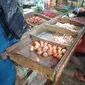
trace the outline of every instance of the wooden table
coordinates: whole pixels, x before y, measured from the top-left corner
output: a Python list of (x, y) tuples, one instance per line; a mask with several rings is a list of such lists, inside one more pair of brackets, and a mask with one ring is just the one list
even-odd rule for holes
[(32, 71), (37, 72), (42, 75), (46, 77), (46, 80), (49, 79), (52, 81), (52, 85), (59, 85), (60, 78), (64, 69), (68, 63), (71, 57), (71, 56), (73, 53), (77, 45), (81, 39), (84, 33), (85, 33), (85, 29), (83, 27), (80, 33), (79, 33), (77, 37), (74, 41), (73, 45), (71, 46), (69, 50), (66, 54), (66, 57), (62, 59), (62, 61), (58, 63), (56, 67), (53, 69), (47, 67), (39, 64), (29, 58), (28, 58), (24, 55), (23, 55), (21, 51), (21, 54), (18, 54), (17, 52), (25, 47), (29, 45), (30, 42), (31, 44), (29, 36), (28, 37), (24, 39), (12, 46), (7, 49), (6, 51), (9, 56), (9, 58), (18, 64), (26, 67), (31, 69)]

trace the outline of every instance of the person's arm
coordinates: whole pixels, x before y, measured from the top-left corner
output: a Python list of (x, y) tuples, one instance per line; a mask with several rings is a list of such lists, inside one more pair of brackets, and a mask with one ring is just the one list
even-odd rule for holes
[(85, 9), (83, 8), (82, 7), (77, 15), (77, 17), (80, 17), (85, 16)]

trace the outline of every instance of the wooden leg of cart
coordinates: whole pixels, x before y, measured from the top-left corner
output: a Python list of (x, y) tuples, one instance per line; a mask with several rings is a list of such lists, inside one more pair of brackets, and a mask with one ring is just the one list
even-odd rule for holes
[(60, 85), (61, 80), (62, 76), (62, 74), (60, 77), (56, 79), (56, 75), (54, 81), (52, 85)]
[(61, 75), (57, 82), (55, 82), (55, 85), (60, 85), (61, 80), (62, 76)]

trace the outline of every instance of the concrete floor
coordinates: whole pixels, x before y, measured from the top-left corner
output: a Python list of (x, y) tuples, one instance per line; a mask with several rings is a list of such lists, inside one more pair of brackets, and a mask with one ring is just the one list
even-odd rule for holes
[(71, 62), (67, 65), (67, 66), (63, 73), (61, 83), (60, 85), (85, 85), (85, 83), (78, 80), (74, 77), (74, 74), (79, 71), (76, 70), (76, 65)]

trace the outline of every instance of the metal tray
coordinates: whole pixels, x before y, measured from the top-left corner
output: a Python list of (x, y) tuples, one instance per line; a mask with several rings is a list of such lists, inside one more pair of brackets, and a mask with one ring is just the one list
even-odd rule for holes
[[(30, 18), (34, 16), (37, 16), (41, 18), (46, 20), (47, 21), (51, 19), (47, 17), (42, 14), (36, 13), (32, 13), (34, 12), (26, 14), (24, 16), (26, 20), (26, 21)], [(32, 25), (32, 26), (36, 26), (35, 25), (30, 23), (31, 22), (26, 22)]]
[(32, 43), (32, 41), (29, 37), (12, 46), (10, 47), (6, 50), (8, 54), (10, 59), (16, 62), (21, 65), (29, 68), (33, 70), (33, 71), (37, 71), (38, 72), (42, 75), (47, 77), (49, 79), (56, 82), (56, 80), (57, 82), (59, 78), (62, 73), (62, 72), (67, 64), (71, 56), (75, 49), (81, 38), (85, 32), (84, 28), (82, 28), (82, 29), (79, 33), (74, 40), (73, 44), (68, 48), (65, 54), (59, 62), (57, 64), (57, 60), (55, 58), (53, 62), (50, 58), (48, 59), (44, 58), (40, 56), (37, 56), (36, 54), (29, 52), (29, 47)]
[[(58, 23), (56, 22), (65, 23), (69, 23), (74, 25), (75, 26), (75, 30), (77, 31), (72, 31), (70, 30), (73, 34), (77, 34), (81, 29), (84, 25), (83, 24), (69, 18), (64, 18), (58, 17), (54, 19), (49, 21), (46, 23), (45, 22), (45, 26), (47, 26), (49, 28), (55, 28), (56, 29), (57, 28), (62, 29), (54, 24)], [(65, 29), (64, 31), (64, 28), (62, 27), (64, 32), (66, 30), (68, 31), (69, 29)]]

